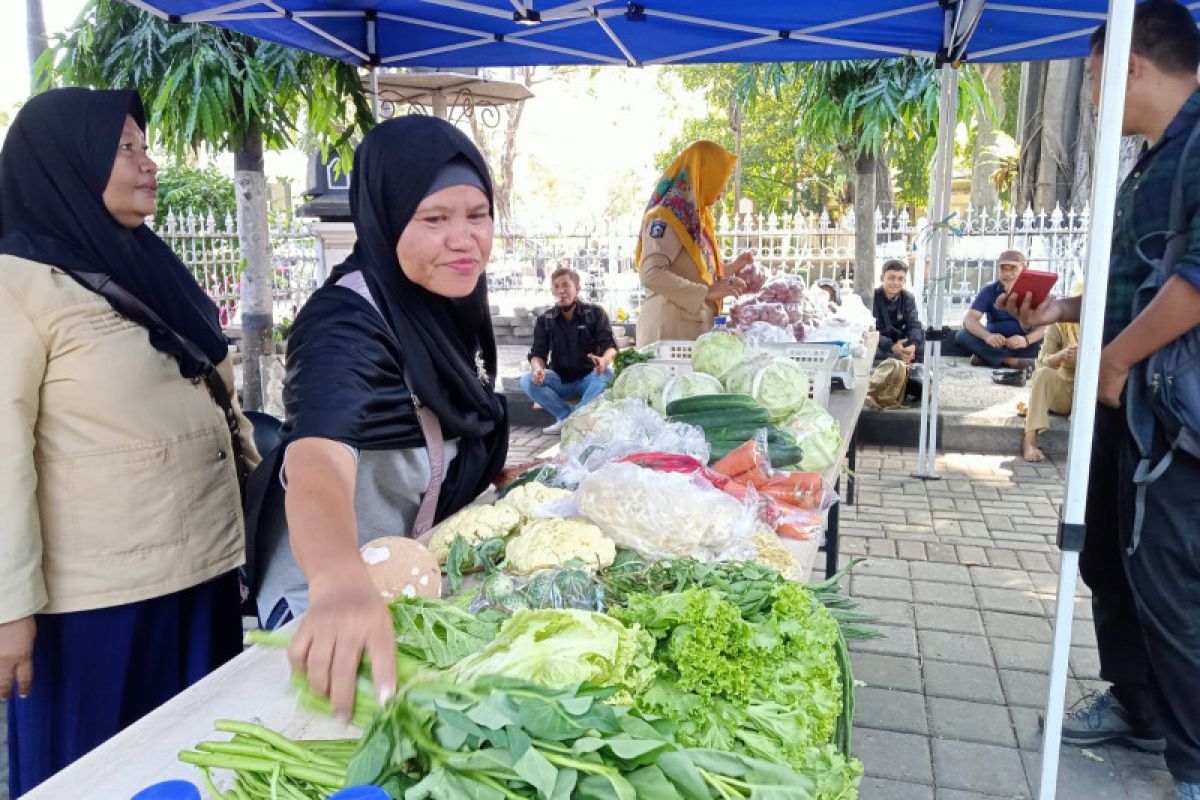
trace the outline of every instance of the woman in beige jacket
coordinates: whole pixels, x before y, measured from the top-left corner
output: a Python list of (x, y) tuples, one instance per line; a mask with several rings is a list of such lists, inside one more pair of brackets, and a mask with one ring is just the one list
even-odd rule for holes
[(645, 295), (637, 320), (636, 335), (638, 347), (662, 340), (693, 340), (712, 328), (714, 315), (719, 309), (724, 298), (740, 294), (747, 286), (737, 274), (753, 261), (751, 253), (742, 253), (727, 267), (721, 263), (710, 206), (720, 197), (736, 163), (736, 157), (719, 145), (709, 141), (698, 141), (687, 147), (670, 165), (659, 180), (645, 211), (636, 256)]
[[(240, 648), (240, 599), (236, 570), (243, 560), (243, 525), (235, 462), (238, 452), (255, 461), (249, 423), (233, 408), (242, 436), (236, 441), (203, 376), (215, 368), (232, 396), (233, 382), (216, 308), (171, 250), (142, 223), (156, 209), (156, 164), (147, 156), (142, 104), (134, 92), (63, 89), (33, 97), (18, 114), (0, 150), (0, 339), (6, 348), (0, 402), (0, 699), (8, 699), (9, 792), (16, 798), (236, 654)], [(113, 285), (153, 314), (139, 324), (110, 306)]]

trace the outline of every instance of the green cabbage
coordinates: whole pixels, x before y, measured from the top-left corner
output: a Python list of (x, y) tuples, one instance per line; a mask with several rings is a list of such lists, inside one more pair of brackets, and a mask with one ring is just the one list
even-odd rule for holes
[(800, 466), (803, 470), (810, 471), (823, 472), (834, 464), (839, 452), (841, 443), (840, 423), (827, 411), (816, 403), (810, 402), (804, 404), (798, 411), (784, 422), (781, 427), (795, 438), (801, 447), (803, 455)]
[(635, 364), (625, 369), (615, 381), (611, 391), (615, 400), (638, 398), (652, 404), (655, 398), (659, 397), (671, 377), (670, 372), (664, 367), (651, 364)]
[(674, 400), (701, 395), (722, 394), (724, 389), (720, 381), (711, 375), (700, 372), (693, 372), (679, 375), (668, 382), (654, 406), (661, 414), (666, 415), (666, 406)]
[(498, 675), (525, 679), (556, 689), (563, 689), (585, 682), (603, 686), (620, 687), (629, 700), (654, 678), (656, 669), (651, 659), (652, 638), (636, 626), (627, 627), (613, 618), (599, 613), (573, 609), (518, 610), (501, 628), (495, 639), (482, 650), (461, 660), (449, 672), (455, 679), (466, 682), (484, 675)]
[(705, 373), (721, 379), (734, 367), (745, 359), (745, 348), (741, 339), (734, 333), (727, 331), (712, 331), (699, 336), (692, 352), (692, 367), (696, 372)]
[(727, 392), (751, 396), (767, 410), (770, 420), (776, 423), (783, 421), (794, 414), (807, 403), (810, 384), (807, 373), (799, 364), (785, 357), (761, 357), (735, 368), (726, 379)]

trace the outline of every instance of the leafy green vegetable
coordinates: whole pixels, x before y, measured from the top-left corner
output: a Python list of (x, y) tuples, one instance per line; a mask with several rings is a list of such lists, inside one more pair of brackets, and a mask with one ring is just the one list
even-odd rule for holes
[(601, 686), (617, 687), (629, 699), (654, 677), (655, 668), (649, 657), (652, 641), (649, 636), (635, 627), (628, 628), (613, 618), (599, 613), (569, 609), (520, 610), (503, 625), (494, 640), (480, 651), (463, 659), (447, 673), (460, 680), (469, 680), (485, 675), (502, 675), (530, 680), (555, 689), (560, 689), (585, 682)]
[(837, 419), (815, 402), (809, 402), (802, 405), (794, 414), (781, 424), (782, 429), (793, 435), (803, 452), (800, 465), (803, 470), (823, 472), (833, 465), (840, 451), (841, 441), (840, 424)]
[(644, 713), (663, 716), (677, 723), (677, 738), (682, 745), (739, 752), (788, 765), (808, 777), (816, 788), (813, 798), (851, 797), (862, 767), (837, 745), (848, 745), (848, 726), (841, 728), (853, 688), (836, 620), (805, 586), (785, 581), (773, 582), (767, 596), (739, 606), (717, 588), (690, 588), (675, 592), (627, 595), (625, 607), (609, 611), (627, 625), (640, 625), (656, 639), (654, 658), (660, 669), (657, 678), (635, 698), (635, 707)]
[(615, 400), (638, 398), (650, 404), (655, 398), (660, 398), (663, 390), (671, 377), (666, 368), (658, 365), (642, 363), (630, 366), (613, 382), (612, 393)]
[(495, 638), (504, 616), (496, 612), (473, 614), (444, 601), (413, 597), (397, 599), (390, 604), (396, 635), (397, 651), (440, 669), (447, 668), (484, 647)]
[(785, 767), (735, 753), (680, 748), (668, 728), (630, 708), (610, 705), (611, 691), (585, 685), (556, 690), (513, 678), (487, 677), (466, 685), (437, 682), (417, 683), (387, 705), (366, 730), (347, 772), (346, 783), (383, 785), (393, 798), (474, 798), (502, 800), (509, 798), (593, 798), (675, 800), (733, 800), (737, 798), (774, 798), (778, 800), (810, 800), (815, 797), (813, 780)]
[(506, 553), (506, 540), (502, 537), (492, 537), (469, 545), (463, 536), (457, 534), (451, 543), (444, 569), (447, 589), (452, 594), (461, 591), (463, 575), (482, 571), (491, 574), (503, 565)]
[(640, 352), (635, 348), (627, 348), (618, 352), (614, 358), (613, 363), (613, 375), (614, 381), (628, 367), (634, 364), (646, 362), (653, 358), (653, 354)]

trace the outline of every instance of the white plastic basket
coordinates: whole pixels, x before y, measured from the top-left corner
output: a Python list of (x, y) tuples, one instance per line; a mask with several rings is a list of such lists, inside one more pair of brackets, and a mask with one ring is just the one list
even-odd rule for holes
[[(804, 368), (810, 380), (810, 397), (823, 408), (828, 408), (833, 370), (841, 352), (841, 347), (836, 344), (798, 343), (757, 344), (748, 348), (750, 353), (768, 353), (774, 356), (790, 358)], [(695, 342), (684, 340), (660, 340), (640, 348), (640, 352), (654, 356), (648, 363), (667, 369), (672, 377), (692, 371), (691, 358)]]

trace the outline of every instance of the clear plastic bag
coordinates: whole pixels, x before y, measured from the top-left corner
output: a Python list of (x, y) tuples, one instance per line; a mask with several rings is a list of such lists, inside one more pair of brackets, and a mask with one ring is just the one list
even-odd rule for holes
[(776, 327), (785, 327), (790, 324), (786, 309), (783, 304), (771, 302), (752, 301), (740, 304), (731, 311), (735, 322), (739, 329), (745, 329), (758, 322), (763, 322)]
[(608, 428), (572, 438), (569, 442), (565, 440), (555, 464), (557, 472), (550, 485), (574, 488), (590, 473), (619, 458), (638, 452), (659, 451), (691, 456), (706, 463), (710, 454), (710, 447), (701, 428), (683, 422), (667, 421), (638, 401), (623, 401), (626, 415), (614, 417)]
[(802, 302), (805, 295), (806, 285), (803, 279), (796, 275), (780, 274), (766, 282), (759, 293), (759, 301), (766, 303), (772, 303), (789, 304)]
[(767, 271), (761, 266), (755, 263), (752, 263), (737, 273), (737, 277), (746, 282), (746, 293), (751, 294), (756, 294), (763, 288), (769, 277)]
[(576, 493), (580, 511), (602, 529), (621, 548), (631, 549), (648, 558), (690, 557), (703, 562), (718, 560), (747, 560), (755, 554), (751, 537), (757, 523), (757, 510), (754, 505), (742, 502), (715, 488), (703, 475), (654, 471), (629, 463), (611, 463), (591, 474), (582, 481)]
[(492, 608), (510, 614), (523, 609), (554, 608), (558, 609), (569, 608), (599, 612), (604, 610), (606, 594), (602, 584), (580, 566), (569, 562), (561, 568), (542, 571), (528, 578), (517, 577), (500, 572), (493, 573), (484, 580), (469, 608), (472, 614)]
[(744, 342), (750, 346), (779, 343), (791, 343), (796, 341), (791, 327), (778, 327), (762, 320), (751, 324), (739, 332)]

